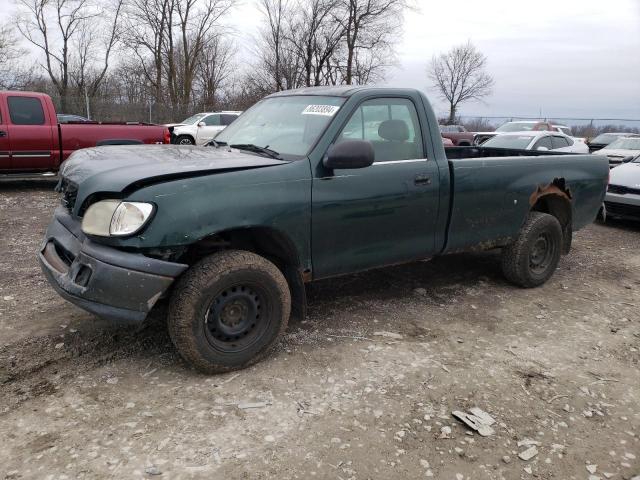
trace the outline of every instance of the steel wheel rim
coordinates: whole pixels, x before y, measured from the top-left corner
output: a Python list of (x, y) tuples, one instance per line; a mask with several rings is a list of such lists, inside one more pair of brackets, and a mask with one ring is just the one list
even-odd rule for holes
[(536, 274), (544, 274), (550, 265), (555, 254), (556, 246), (551, 236), (547, 233), (541, 233), (535, 241), (529, 256), (529, 265), (532, 272)]
[(205, 335), (210, 345), (216, 350), (227, 353), (236, 353), (248, 349), (259, 340), (268, 329), (270, 323), (268, 314), (269, 306), (266, 294), (262, 288), (247, 284), (241, 284), (228, 287), (219, 291), (213, 296), (204, 316), (204, 327)]
[(177, 143), (180, 145), (191, 145), (192, 143), (192, 141), (190, 139), (184, 138)]

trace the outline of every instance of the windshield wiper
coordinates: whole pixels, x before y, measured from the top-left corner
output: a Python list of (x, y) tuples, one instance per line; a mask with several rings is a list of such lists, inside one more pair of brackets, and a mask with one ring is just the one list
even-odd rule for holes
[(213, 146), (217, 148), (221, 146), (225, 146), (228, 144), (225, 142), (221, 141), (217, 141), (214, 139), (213, 139), (207, 144), (209, 146)]
[(263, 147), (252, 144), (233, 144), (229, 147), (236, 149), (250, 151), (250, 152), (263, 154), (275, 159), (281, 159), (280, 154), (276, 151), (268, 148), (268, 146)]

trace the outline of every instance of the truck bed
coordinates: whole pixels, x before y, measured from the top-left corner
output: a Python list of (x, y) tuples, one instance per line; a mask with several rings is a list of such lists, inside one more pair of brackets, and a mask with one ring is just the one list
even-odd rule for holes
[(570, 227), (575, 231), (592, 222), (604, 199), (608, 174), (608, 164), (604, 156), (585, 154), (573, 154), (562, 152), (545, 152), (477, 147), (446, 148), (446, 153), (449, 160), (450, 190), (449, 196), (450, 211), (445, 253), (477, 248), (482, 249), (506, 245), (516, 236), (528, 212), (539, 199), (552, 190), (559, 192), (571, 203)]

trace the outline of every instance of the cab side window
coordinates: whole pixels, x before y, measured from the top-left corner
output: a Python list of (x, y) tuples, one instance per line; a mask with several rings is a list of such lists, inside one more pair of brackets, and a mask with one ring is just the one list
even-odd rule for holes
[(207, 116), (204, 120), (204, 123), (208, 126), (220, 126), (221, 124), (220, 119), (220, 115), (216, 114), (217, 115), (211, 115)]
[(421, 133), (416, 109), (413, 103), (409, 99), (389, 98), (364, 101), (353, 114), (339, 135), (337, 142), (352, 139), (358, 139), (370, 141), (375, 153), (375, 161), (378, 162), (417, 159), (424, 159), (424, 152)]
[(13, 96), (7, 98), (9, 113), (11, 120), (14, 125), (45, 125), (45, 117), (42, 105), (39, 99), (32, 97)]

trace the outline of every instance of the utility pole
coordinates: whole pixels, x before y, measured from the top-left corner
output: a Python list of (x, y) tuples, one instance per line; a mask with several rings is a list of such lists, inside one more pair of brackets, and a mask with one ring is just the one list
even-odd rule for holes
[(84, 91), (85, 101), (86, 111), (86, 115), (88, 120), (91, 120), (90, 104), (88, 94), (85, 86)]

